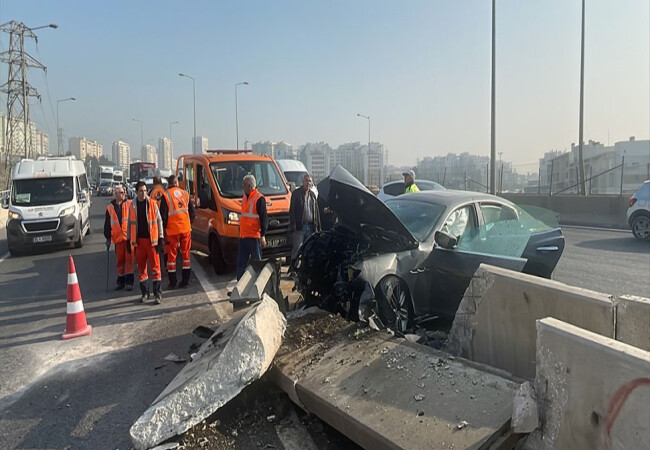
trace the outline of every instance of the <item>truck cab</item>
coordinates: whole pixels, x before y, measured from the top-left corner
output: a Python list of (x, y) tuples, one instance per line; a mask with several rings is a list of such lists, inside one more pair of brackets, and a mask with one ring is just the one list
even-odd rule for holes
[(8, 209), (7, 238), (9, 250), (12, 255), (46, 246), (73, 244), (78, 248), (83, 246), (84, 235), (90, 232), (90, 188), (83, 163), (73, 157), (40, 157), (36, 159), (23, 159), (15, 165), (12, 174), (10, 191), (8, 196), (2, 199), (2, 208)]
[(178, 159), (176, 173), (179, 180), (179, 186), (189, 192), (191, 200), (196, 207), (196, 217), (192, 225), (192, 247), (210, 255), (210, 260), (217, 274), (226, 273), (236, 262), (238, 249), (239, 223), (243, 193), (243, 177), (249, 173), (255, 175), (258, 190), (265, 196), (269, 223), (266, 235), (267, 246), (263, 251), (263, 257), (285, 257), (290, 255), (291, 247), (288, 237), (290, 194), (288, 187), (274, 159), (265, 155), (253, 155), (251, 150), (209, 150), (207, 154), (195, 154), (183, 155)]

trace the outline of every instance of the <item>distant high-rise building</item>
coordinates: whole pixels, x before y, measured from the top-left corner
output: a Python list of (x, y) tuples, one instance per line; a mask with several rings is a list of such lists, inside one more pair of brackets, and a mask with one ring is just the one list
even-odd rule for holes
[(275, 159), (298, 159), (298, 153), (293, 148), (291, 144), (283, 141), (276, 143), (275, 145), (273, 157)]
[(307, 169), (316, 183), (328, 176), (331, 170), (330, 163), (330, 154), (332, 150), (330, 146), (322, 141), (318, 143), (308, 143), (303, 146), (300, 153), (300, 159), (305, 165)]
[(69, 150), (78, 160), (85, 161), (86, 157), (89, 156), (94, 157), (98, 159), (103, 155), (103, 146), (96, 141), (89, 140), (84, 137), (71, 137), (69, 140)]
[(112, 159), (114, 164), (120, 166), (125, 173), (128, 173), (130, 165), (131, 157), (131, 150), (129, 144), (123, 141), (119, 140), (113, 143), (112, 148)]
[(204, 154), (207, 152), (208, 148), (208, 138), (206, 137), (200, 136), (196, 136), (195, 141), (195, 145), (193, 146), (195, 153), (200, 154)]
[(157, 151), (156, 147), (148, 144), (143, 147), (142, 152), (142, 161), (145, 162), (149, 162), (156, 163), (156, 167), (158, 167), (158, 162)]
[(274, 149), (276, 144), (275, 142), (268, 141), (264, 142), (260, 142), (252, 144), (252, 149), (254, 154), (261, 155), (267, 155), (273, 157), (274, 153)]
[(172, 143), (170, 139), (162, 136), (159, 140), (158, 153), (158, 168), (163, 169), (172, 169), (172, 158), (173, 152)]

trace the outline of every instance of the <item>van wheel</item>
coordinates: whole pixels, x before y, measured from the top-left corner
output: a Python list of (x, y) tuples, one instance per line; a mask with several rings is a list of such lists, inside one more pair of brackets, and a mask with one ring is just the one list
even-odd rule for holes
[(86, 234), (89, 235), (91, 234), (91, 223), (89, 218), (87, 222), (87, 228), (88, 226)]
[(83, 246), (83, 241), (84, 233), (80, 220), (79, 225), (79, 234), (78, 238), (74, 243), (74, 247), (77, 248), (82, 248)]
[(219, 247), (218, 242), (216, 237), (212, 237), (210, 240), (210, 260), (213, 266), (214, 270), (217, 275), (221, 275), (227, 273), (228, 268), (226, 263), (224, 260)]
[(20, 252), (14, 248), (8, 243), (8, 250), (12, 257), (20, 256), (21, 254), (21, 252)]

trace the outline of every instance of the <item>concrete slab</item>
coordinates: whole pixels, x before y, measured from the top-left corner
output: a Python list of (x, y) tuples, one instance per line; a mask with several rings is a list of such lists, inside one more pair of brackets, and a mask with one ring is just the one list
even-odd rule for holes
[(139, 450), (149, 448), (171, 437), (180, 434), (210, 415), (240, 392), (246, 386), (263, 375), (270, 365), (282, 341), (286, 322), (275, 301), (265, 294), (261, 303), (253, 308), (238, 321), (234, 320), (223, 325), (215, 333), (199, 350), (195, 359), (184, 368), (134, 424), (129, 431), (135, 448)]
[(533, 379), (535, 375), (536, 336), (535, 321), (547, 317), (554, 317), (607, 337), (615, 338), (615, 308), (611, 296), (563, 284), (558, 282), (482, 264), (473, 277), (460, 304), (451, 331), (447, 348), (451, 353), (507, 371), (517, 377)]
[(563, 448), (606, 449), (614, 448), (627, 449), (647, 448), (650, 438), (650, 353), (632, 346), (590, 332), (552, 318), (537, 321), (537, 371), (535, 386), (541, 408), (542, 427), (527, 438), (524, 448), (539, 449)]
[[(300, 341), (300, 345), (281, 349), (269, 374), (298, 404), (328, 423), (364, 448), (478, 448), (498, 438), (509, 426), (517, 383), (472, 367), (465, 361), (436, 350), (393, 337), (389, 334), (350, 324), (338, 317), (317, 315), (312, 317), (303, 317), (301, 322), (291, 319), (288, 323), (286, 343)], [(323, 329), (328, 330), (326, 336), (316, 334)], [(302, 339), (293, 338), (297, 332)]]
[(616, 339), (627, 344), (640, 348), (650, 352), (650, 299), (642, 297), (629, 295), (619, 296), (616, 302)]

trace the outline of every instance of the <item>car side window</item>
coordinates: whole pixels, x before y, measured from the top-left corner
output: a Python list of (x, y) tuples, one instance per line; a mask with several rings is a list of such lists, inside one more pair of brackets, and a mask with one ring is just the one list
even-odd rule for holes
[(476, 223), (474, 210), (472, 205), (466, 205), (455, 210), (448, 216), (441, 230), (450, 234), (458, 239), (458, 248), (463, 248), (463, 243), (474, 235), (476, 231)]
[(397, 196), (405, 193), (404, 192), (405, 188), (403, 183), (391, 183), (393, 184), (388, 184), (384, 186), (384, 193), (393, 196)]
[(207, 197), (208, 204), (207, 206), (211, 209), (216, 211), (216, 205), (213, 199), (212, 190), (208, 179), (205, 174), (205, 170), (203, 165), (197, 165), (196, 179), (197, 181), (197, 190), (199, 193), (203, 191)]
[(190, 194), (192, 196), (195, 194), (194, 189), (194, 168), (192, 163), (188, 163), (185, 167), (185, 174), (184, 174), (186, 182), (186, 186), (187, 190)]

